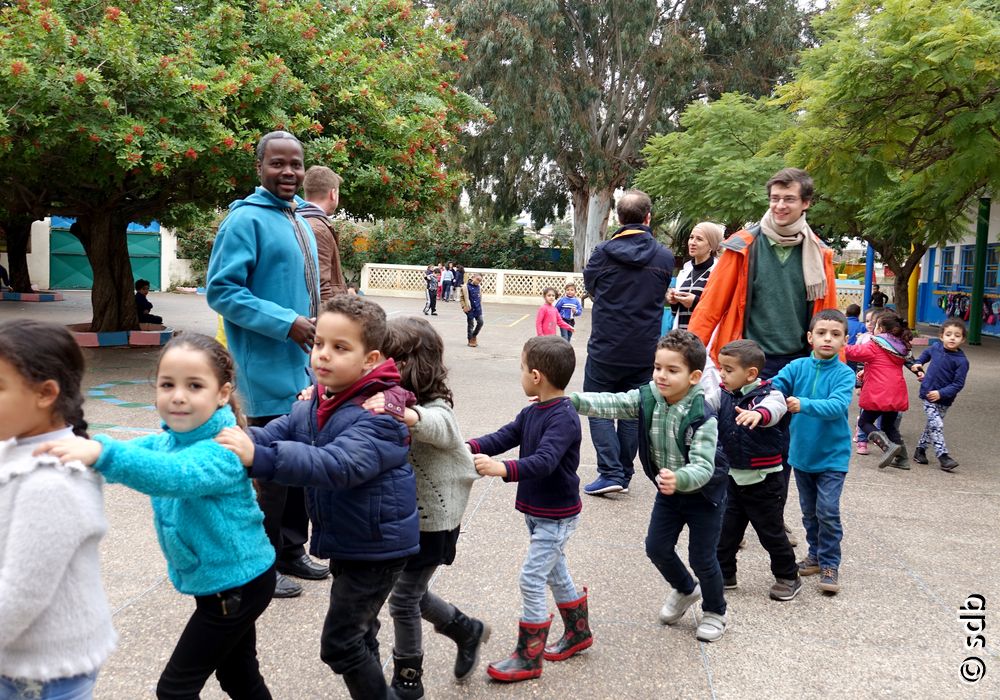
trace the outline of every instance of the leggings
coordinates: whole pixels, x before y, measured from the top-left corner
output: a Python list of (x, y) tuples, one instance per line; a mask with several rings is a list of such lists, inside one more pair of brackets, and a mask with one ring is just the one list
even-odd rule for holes
[(395, 634), (394, 652), (397, 657), (413, 657), (423, 653), (421, 621), (426, 620), (434, 625), (436, 629), (444, 628), (455, 616), (456, 608), (429, 590), (429, 583), (438, 566), (434, 565), (415, 571), (404, 570), (397, 580), (389, 597), (389, 610), (393, 621)]
[(943, 420), (949, 406), (924, 400), (923, 409), (927, 417), (927, 423), (919, 439), (918, 448), (925, 449), (932, 443), (938, 457), (948, 452), (943, 432)]
[(881, 417), (881, 427), (890, 441), (899, 444), (902, 440), (897, 425), (897, 420), (898, 412), (892, 411), (884, 411), (862, 410), (858, 421), (859, 427), (866, 436), (878, 429), (874, 423)]

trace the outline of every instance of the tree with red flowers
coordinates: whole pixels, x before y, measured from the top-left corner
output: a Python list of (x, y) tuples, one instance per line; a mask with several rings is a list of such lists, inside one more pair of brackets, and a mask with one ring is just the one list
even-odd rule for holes
[(262, 134), (275, 129), (291, 130), (305, 143), (307, 164), (322, 163), (347, 175), (342, 191), (343, 208), (355, 216), (404, 216), (436, 210), (456, 196), (464, 176), (452, 166), (459, 154), (457, 136), (465, 126), (487, 114), (478, 102), (452, 87), (455, 78), (446, 65), (463, 50), (437, 19), (405, 0), (228, 3), (209, 0), (193, 3), (147, 0), (122, 6), (90, 0), (21, 0), (0, 6), (0, 223), (15, 240), (23, 221), (47, 213), (76, 216), (78, 233), (94, 272), (92, 330), (103, 331), (138, 328), (125, 232), (129, 221), (178, 220), (193, 207), (217, 206), (248, 193), (255, 183), (254, 146)]

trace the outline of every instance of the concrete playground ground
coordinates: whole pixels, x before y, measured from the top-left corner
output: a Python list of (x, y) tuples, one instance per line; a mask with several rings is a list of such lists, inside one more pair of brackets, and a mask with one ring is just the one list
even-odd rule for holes
[[(580, 525), (567, 550), (576, 585), (589, 588), (594, 647), (563, 663), (547, 663), (541, 679), (505, 686), (488, 681), (485, 663), (506, 656), (513, 648), (519, 611), (518, 572), (527, 542), (522, 516), (512, 509), (516, 486), (487, 478), (474, 484), (455, 565), (441, 568), (432, 584), (438, 593), (494, 628), (478, 671), (465, 685), (456, 685), (451, 675), (454, 645), (425, 625), (425, 687), (428, 698), (700, 698), (845, 697), (1000, 698), (1000, 620), (993, 611), (1000, 608), (1000, 471), (995, 456), (1000, 444), (1000, 342), (988, 337), (982, 346), (966, 348), (972, 366), (967, 386), (946, 419), (951, 452), (962, 464), (954, 474), (914, 463), (912, 471), (877, 470), (875, 456), (853, 458), (841, 505), (845, 530), (840, 595), (824, 596), (811, 576), (794, 602), (771, 602), (766, 595), (771, 579), (766, 556), (751, 530), (739, 561), (739, 589), (726, 591), (731, 625), (721, 642), (706, 645), (694, 639), (695, 612), (671, 628), (656, 621), (668, 588), (644, 555), (644, 538), (655, 489), (639, 471), (627, 495), (585, 499)], [(153, 530), (148, 498), (114, 484), (105, 491), (109, 531), (102, 546), (104, 581), (120, 637), (118, 649), (100, 673), (95, 697), (101, 700), (153, 698), (156, 681), (194, 605), (170, 586)], [(439, 303), (439, 316), (429, 319), (444, 337), (458, 417), (467, 438), (485, 434), (510, 420), (525, 403), (518, 381), (520, 347), (533, 334), (534, 306), (487, 305), (479, 348), (465, 346), (465, 320), (457, 304)], [(348, 697), (344, 685), (319, 659), (319, 638), (330, 582), (305, 582), (301, 598), (274, 601), (258, 623), (258, 650), (264, 675), (276, 699), (306, 700)], [(94, 431), (126, 439), (160, 428), (152, 403), (155, 348), (87, 350), (87, 417)], [(216, 319), (201, 295), (152, 294), (155, 311), (176, 329), (214, 334)], [(30, 317), (68, 324), (90, 319), (89, 293), (69, 292), (62, 303), (0, 303), (0, 319)], [(960, 607), (974, 594), (986, 599), (985, 649), (971, 648)], [(911, 450), (923, 425), (915, 381), (910, 378), (911, 406), (901, 430)], [(590, 316), (587, 308), (574, 343), (579, 365), (569, 389), (581, 389)], [(420, 300), (377, 297), (390, 315), (420, 314)], [(580, 477), (585, 484), (595, 476), (595, 456), (585, 421)], [(786, 518), (805, 548), (794, 481)], [(387, 611), (382, 611), (382, 658), (389, 660), (393, 634)], [(212, 678), (202, 697), (224, 697)], [(963, 682), (965, 675), (986, 669), (978, 683)], [(686, 534), (678, 547), (686, 560)], [(557, 615), (552, 635), (562, 634)]]

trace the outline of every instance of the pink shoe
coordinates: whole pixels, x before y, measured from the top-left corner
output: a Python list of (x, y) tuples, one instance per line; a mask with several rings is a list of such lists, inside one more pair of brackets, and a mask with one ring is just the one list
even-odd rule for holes
[(862, 455), (869, 455), (868, 445), (867, 441), (858, 441), (856, 450), (857, 454)]

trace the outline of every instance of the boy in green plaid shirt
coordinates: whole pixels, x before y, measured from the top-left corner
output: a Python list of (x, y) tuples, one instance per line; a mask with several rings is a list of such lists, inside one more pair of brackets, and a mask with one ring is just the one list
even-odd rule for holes
[[(687, 330), (672, 330), (657, 343), (652, 381), (643, 387), (622, 393), (570, 393), (570, 399), (579, 414), (604, 418), (639, 419), (639, 456), (645, 473), (658, 488), (646, 539), (646, 554), (672, 588), (658, 618), (668, 626), (679, 622), (692, 604), (701, 599), (703, 613), (695, 633), (699, 640), (709, 642), (719, 640), (725, 632), (727, 621), (722, 575), (716, 554), (725, 507), (728, 464), (717, 444), (718, 430), (715, 411), (707, 402), (699, 384), (706, 361), (706, 348), (697, 336)], [(697, 584), (674, 549), (684, 525), (688, 525), (690, 564), (697, 579)]]

